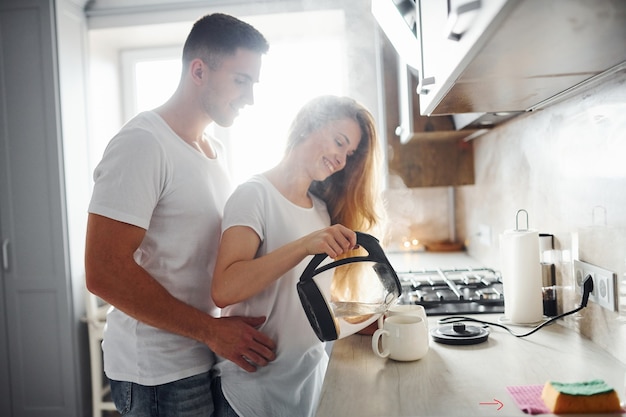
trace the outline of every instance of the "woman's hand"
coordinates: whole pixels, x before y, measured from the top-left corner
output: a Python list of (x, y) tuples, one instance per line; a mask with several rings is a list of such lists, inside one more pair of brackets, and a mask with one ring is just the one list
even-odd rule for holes
[(339, 223), (312, 233), (303, 238), (304, 244), (308, 254), (313, 255), (324, 253), (333, 259), (343, 254), (348, 251), (355, 249), (357, 245), (356, 233), (350, 229), (340, 224)]

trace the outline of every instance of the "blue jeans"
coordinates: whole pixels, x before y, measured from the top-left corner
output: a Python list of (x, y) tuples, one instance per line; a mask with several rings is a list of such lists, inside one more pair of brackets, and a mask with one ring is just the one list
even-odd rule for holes
[(221, 377), (216, 377), (213, 382), (213, 394), (215, 409), (215, 417), (239, 417), (238, 415), (232, 408), (224, 396), (221, 385)]
[(214, 408), (211, 390), (211, 376), (209, 372), (204, 373), (162, 385), (152, 386), (146, 386), (124, 381), (110, 381), (112, 399), (118, 412), (123, 416), (134, 417), (213, 417)]

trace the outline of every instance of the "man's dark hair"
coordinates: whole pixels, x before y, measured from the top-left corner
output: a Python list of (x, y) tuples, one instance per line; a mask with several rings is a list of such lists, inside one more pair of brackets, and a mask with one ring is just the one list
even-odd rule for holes
[(269, 50), (269, 45), (266, 39), (259, 31), (249, 24), (229, 15), (218, 13), (206, 15), (195, 22), (188, 36), (183, 48), (183, 65), (187, 66), (194, 58), (202, 58), (210, 67), (219, 64), (219, 58), (226, 55), (233, 55), (238, 48), (243, 48), (264, 54)]

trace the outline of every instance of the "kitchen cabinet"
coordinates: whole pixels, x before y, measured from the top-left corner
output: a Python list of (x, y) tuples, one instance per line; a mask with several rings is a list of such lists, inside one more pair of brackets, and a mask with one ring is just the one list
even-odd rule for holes
[[(406, 143), (414, 139), (439, 139), (464, 138), (474, 134), (476, 130), (465, 129), (461, 131), (456, 130), (453, 118), (449, 116), (433, 117), (423, 116), (420, 111), (419, 95), (415, 94), (419, 80), (419, 72), (416, 68), (421, 61), (414, 58), (419, 54), (418, 48), (420, 44), (415, 23), (415, 17), (420, 15), (415, 9), (415, 2), (411, 0), (399, 2), (398, 7), (404, 11), (411, 19), (411, 28), (405, 27), (405, 19), (399, 19), (390, 22), (384, 19), (388, 17), (394, 17), (393, 13), (395, 9), (392, 0), (377, 0), (372, 2), (372, 10), (384, 32), (380, 42), (382, 61), (382, 72), (386, 78), (387, 113), (397, 117), (388, 117), (388, 123), (393, 129), (393, 134), (399, 137), (401, 143)], [(395, 39), (389, 37), (396, 33), (389, 30), (398, 26), (406, 31), (401, 36), (395, 35)], [(408, 52), (414, 48), (413, 53)], [(407, 42), (401, 41), (408, 38)]]
[(414, 140), (405, 144), (390, 144), (388, 163), (389, 172), (398, 176), (402, 179), (404, 186), (409, 188), (422, 187), (455, 186), (474, 184), (474, 161), (473, 142), (452, 138), (429, 140)]
[[(0, 308), (0, 367), (3, 371), (0, 374), (0, 415), (5, 416), (11, 416), (10, 382), (9, 373), (4, 371), (9, 369), (9, 359), (7, 339), (6, 315), (4, 307)], [(0, 284), (0, 300), (4, 306), (5, 297), (4, 286)], [(0, 279), (4, 282), (3, 273), (4, 266), (0, 270)], [(1, 244), (3, 244), (3, 249), (8, 242), (5, 239)], [(1, 229), (0, 230), (0, 236), (4, 236)], [(0, 151), (2, 150), (2, 146), (0, 144)]]
[(0, 239), (2, 250), (0, 297), (0, 415), (15, 417), (68, 417), (85, 415), (81, 403), (83, 394), (88, 387), (81, 378), (81, 352), (78, 339), (78, 311), (74, 309), (68, 245), (60, 106), (56, 16), (60, 2), (49, 0), (3, 0), (0, 5)]
[(420, 114), (418, 95), (409, 93), (417, 86), (418, 78), (401, 59), (399, 60), (390, 42), (383, 36), (381, 41), (382, 71), (384, 75), (385, 97), (386, 132), (388, 149), (388, 168), (390, 173), (399, 176), (406, 187), (424, 187), (474, 184), (473, 143), (467, 139), (479, 131), (475, 129), (456, 130), (451, 116), (424, 116)]
[(419, 97), (415, 92), (418, 85), (418, 78), (400, 58), (397, 63), (399, 114), (399, 118), (397, 126), (394, 132), (402, 144), (414, 140), (450, 139), (453, 138), (462, 139), (468, 137), (478, 131), (474, 129), (456, 130), (454, 121), (451, 116), (432, 116), (432, 117), (421, 115)]
[(421, 0), (419, 4), (422, 42), (422, 70), (418, 91), (420, 95), (421, 113), (427, 115), (489, 113), (493, 116), (507, 116), (512, 112), (524, 112), (542, 108), (576, 88), (590, 83), (626, 64), (626, 2), (619, 0), (452, 0), (445, 2)]

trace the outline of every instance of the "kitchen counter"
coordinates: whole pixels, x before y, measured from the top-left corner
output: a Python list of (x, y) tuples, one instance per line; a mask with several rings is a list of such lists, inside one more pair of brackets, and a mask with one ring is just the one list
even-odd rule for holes
[[(317, 417), (344, 416), (520, 416), (526, 415), (519, 409), (506, 389), (507, 386), (541, 385), (549, 380), (567, 382), (601, 378), (616, 389), (622, 401), (626, 400), (625, 374), (626, 365), (618, 361), (589, 340), (557, 323), (543, 328), (530, 336), (519, 338), (510, 335), (506, 330), (491, 326), (488, 341), (477, 345), (461, 346), (439, 344), (430, 339), (430, 350), (425, 358), (412, 362), (398, 362), (377, 357), (371, 349), (371, 336), (353, 335), (334, 343), (317, 413)], [(475, 315), (478, 319), (497, 322), (499, 315)], [(429, 329), (436, 328), (439, 317), (429, 317)], [(515, 333), (525, 333), (529, 328), (510, 326)]]

